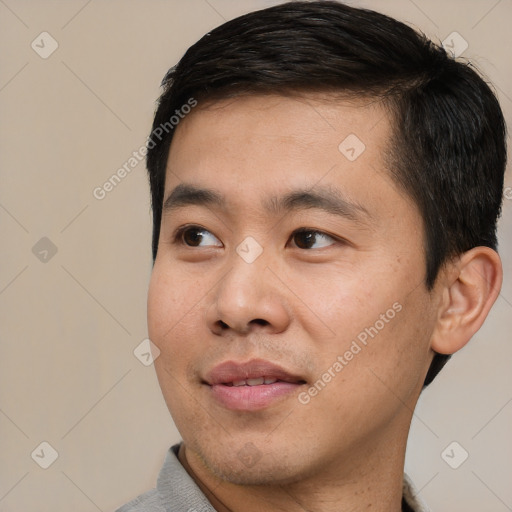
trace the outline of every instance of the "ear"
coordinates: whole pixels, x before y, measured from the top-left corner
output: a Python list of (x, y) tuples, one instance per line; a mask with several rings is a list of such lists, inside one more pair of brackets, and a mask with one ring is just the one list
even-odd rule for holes
[(443, 354), (452, 354), (464, 347), (481, 326), (498, 296), (501, 288), (503, 274), (501, 261), (499, 255), (493, 250), (487, 247), (476, 247), (464, 253), (459, 257), (445, 266), (440, 275), (435, 287), (440, 287), (440, 300), (437, 323), (431, 338), (431, 347), (435, 352)]

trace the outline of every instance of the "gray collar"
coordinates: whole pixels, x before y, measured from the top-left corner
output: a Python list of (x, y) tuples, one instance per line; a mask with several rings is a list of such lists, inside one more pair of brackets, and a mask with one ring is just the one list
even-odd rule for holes
[(157, 482), (157, 489), (164, 509), (169, 512), (216, 512), (213, 507), (200, 489), (184, 468), (178, 459), (178, 455), (180, 444), (176, 444), (168, 450), (164, 464), (160, 472)]

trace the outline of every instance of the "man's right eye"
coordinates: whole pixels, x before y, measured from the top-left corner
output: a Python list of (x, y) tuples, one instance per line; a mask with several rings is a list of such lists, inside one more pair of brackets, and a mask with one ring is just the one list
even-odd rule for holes
[(177, 230), (174, 236), (173, 243), (184, 245), (191, 247), (209, 247), (211, 246), (222, 247), (222, 243), (210, 232), (204, 228), (199, 226), (192, 226), (183, 226)]

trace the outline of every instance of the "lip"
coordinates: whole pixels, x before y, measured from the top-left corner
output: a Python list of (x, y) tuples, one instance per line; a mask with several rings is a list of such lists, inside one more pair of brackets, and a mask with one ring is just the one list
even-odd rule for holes
[[(262, 359), (254, 359), (244, 363), (238, 363), (234, 361), (226, 361), (214, 367), (206, 376), (204, 384), (208, 385), (212, 397), (216, 402), (228, 409), (240, 411), (250, 411), (263, 409), (296, 393), (299, 387), (303, 386), (306, 382), (304, 378), (273, 363)], [(233, 382), (242, 380), (262, 378), (277, 379), (275, 383), (250, 386), (232, 386)]]

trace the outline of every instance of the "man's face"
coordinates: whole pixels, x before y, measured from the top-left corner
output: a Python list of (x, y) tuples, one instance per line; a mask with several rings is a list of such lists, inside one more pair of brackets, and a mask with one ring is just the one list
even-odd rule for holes
[[(165, 399), (189, 452), (200, 458), (212, 472), (235, 483), (255, 484), (293, 481), (362, 463), (365, 454), (404, 450), (410, 418), (432, 355), (429, 344), (435, 321), (435, 304), (424, 286), (425, 266), (422, 220), (415, 206), (392, 182), (383, 160), (391, 132), (389, 116), (381, 106), (309, 96), (307, 100), (270, 96), (252, 96), (218, 102), (206, 110), (198, 107), (179, 124), (169, 153), (159, 247), (150, 285), (148, 305), (149, 336), (162, 352), (154, 364)], [(192, 193), (191, 187), (208, 190), (214, 194)]]

